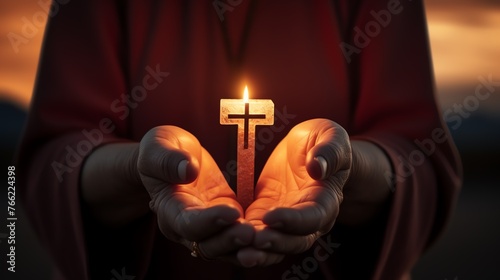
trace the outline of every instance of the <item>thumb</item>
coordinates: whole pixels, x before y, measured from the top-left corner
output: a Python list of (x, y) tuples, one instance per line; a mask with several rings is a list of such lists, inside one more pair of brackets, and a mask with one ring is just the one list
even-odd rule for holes
[(307, 153), (306, 160), (306, 169), (311, 177), (316, 180), (324, 180), (342, 170), (348, 170), (351, 166), (351, 148), (349, 138), (347, 133), (340, 125), (328, 120), (324, 120), (323, 126), (319, 126), (319, 130), (311, 135), (316, 138), (315, 143)]
[(152, 129), (141, 139), (138, 162), (138, 168), (141, 175), (151, 177), (172, 184), (184, 184), (192, 182), (197, 178), (199, 171), (199, 160), (202, 148), (197, 139), (190, 133), (178, 127), (172, 126), (160, 126)]

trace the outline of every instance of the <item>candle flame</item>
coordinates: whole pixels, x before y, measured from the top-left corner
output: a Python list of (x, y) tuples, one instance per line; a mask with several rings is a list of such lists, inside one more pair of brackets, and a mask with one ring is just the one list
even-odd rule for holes
[(244, 98), (244, 102), (247, 103), (249, 102), (249, 95), (247, 86), (245, 86), (243, 100)]

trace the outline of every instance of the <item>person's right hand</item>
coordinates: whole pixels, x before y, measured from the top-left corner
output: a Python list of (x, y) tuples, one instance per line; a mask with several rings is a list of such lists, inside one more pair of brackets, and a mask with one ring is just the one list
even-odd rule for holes
[(159, 126), (150, 130), (141, 140), (138, 161), (138, 170), (142, 181), (151, 198), (150, 207), (157, 217), (159, 228), (168, 239), (182, 244), (192, 251), (192, 241), (198, 242), (199, 251), (205, 259), (219, 259), (238, 263), (235, 253), (241, 248), (247, 246), (253, 242), (254, 230), (252, 226), (243, 222), (243, 211), (235, 196), (212, 157), (200, 144), (192, 134), (178, 127), (172, 126)]

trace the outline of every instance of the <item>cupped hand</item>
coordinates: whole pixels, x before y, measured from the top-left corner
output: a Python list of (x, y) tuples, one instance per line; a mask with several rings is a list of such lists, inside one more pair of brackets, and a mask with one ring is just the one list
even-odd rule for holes
[(138, 169), (143, 183), (151, 198), (150, 207), (157, 216), (159, 228), (168, 239), (185, 245), (188, 249), (192, 251), (192, 242), (196, 241), (202, 257), (209, 259), (220, 259), (237, 263), (236, 256), (237, 250), (250, 244), (254, 237), (254, 228), (247, 223), (243, 222), (243, 210), (212, 157), (200, 144), (192, 134), (178, 127), (172, 126), (159, 126), (149, 131), (141, 141), (138, 162)]
[(301, 123), (294, 127), (275, 149), (268, 160), (257, 183), (255, 194), (256, 198), (246, 211), (245, 218), (258, 229), (252, 247), (244, 248), (238, 252), (238, 259), (245, 266), (264, 266), (280, 262), (287, 254), (297, 254), (308, 250), (320, 236), (330, 231), (333, 226), (339, 211), (339, 206), (343, 199), (342, 190), (349, 176), (352, 158), (350, 141), (347, 133), (341, 126), (334, 122), (326, 119), (313, 119)]

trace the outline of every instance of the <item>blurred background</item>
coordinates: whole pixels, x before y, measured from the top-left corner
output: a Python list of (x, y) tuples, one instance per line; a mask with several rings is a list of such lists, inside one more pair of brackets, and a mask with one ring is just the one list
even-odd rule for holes
[[(414, 268), (412, 275), (415, 280), (474, 279), (500, 279), (500, 83), (500, 0), (425, 0), (437, 88), (437, 98), (441, 109), (444, 113), (460, 105), (470, 108), (459, 126), (456, 121), (447, 123), (463, 159), (465, 181), (456, 210), (446, 231), (441, 238), (423, 257)], [(0, 0), (0, 158), (2, 173), (11, 162), (26, 116), (36, 75), (36, 71), (47, 15), (47, 6), (50, 0), (20, 0), (12, 1)], [(0, 227), (0, 279), (51, 279), (51, 261), (33, 233), (22, 210), (17, 206), (16, 241), (18, 245), (16, 255), (16, 273), (6, 275), (7, 229)], [(481, 84), (480, 79), (498, 81), (491, 89), (491, 94), (484, 100), (473, 100), (476, 88)], [(5, 222), (7, 203), (6, 190), (2, 189), (0, 197), (0, 220)]]

